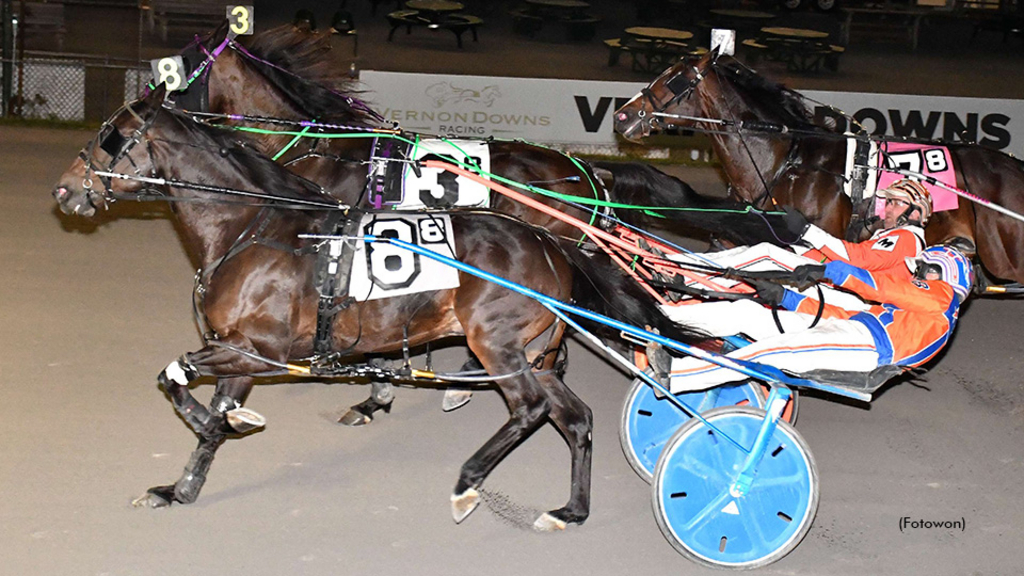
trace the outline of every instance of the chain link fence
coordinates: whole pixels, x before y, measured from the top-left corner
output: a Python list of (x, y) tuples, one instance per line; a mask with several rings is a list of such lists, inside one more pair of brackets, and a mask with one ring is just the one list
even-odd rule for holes
[[(100, 59), (88, 56), (55, 53), (37, 54), (26, 53), (25, 58), (10, 61), (13, 74), (11, 111), (14, 116), (30, 119), (53, 120), (79, 122), (104, 120), (126, 100), (132, 100), (140, 94), (151, 76), (150, 70), (133, 61), (116, 61), (109, 58)], [(0, 81), (3, 73), (0, 67)]]

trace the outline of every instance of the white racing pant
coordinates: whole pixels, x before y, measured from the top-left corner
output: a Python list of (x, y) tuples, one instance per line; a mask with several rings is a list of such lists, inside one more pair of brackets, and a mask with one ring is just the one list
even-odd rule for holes
[[(774, 336), (729, 353), (728, 357), (754, 361), (795, 372), (823, 369), (862, 372), (869, 372), (878, 367), (878, 356), (873, 338), (866, 326), (857, 321), (838, 319), (822, 319), (815, 328)], [(670, 389), (672, 394), (705, 389), (729, 382), (746, 379), (744, 374), (691, 357), (672, 358)], [(793, 313), (804, 318), (809, 325), (813, 316)]]
[[(713, 336), (722, 337), (744, 333), (755, 340), (780, 334), (770, 309), (749, 300), (727, 301), (662, 307), (662, 311), (676, 323), (701, 329)], [(774, 271), (791, 270), (803, 264), (818, 264), (816, 260), (809, 259), (773, 245), (764, 243), (749, 247), (740, 247), (721, 252), (702, 254), (698, 256), (686, 254), (672, 257), (673, 260), (708, 265), (707, 259), (719, 266), (752, 271)], [(825, 302), (852, 311), (866, 310), (870, 306), (854, 294), (825, 285), (819, 285)], [(808, 328), (814, 318), (803, 319), (801, 314), (779, 310), (778, 315), (783, 327), (787, 333)], [(738, 285), (739, 281), (715, 278), (715, 282), (726, 289)], [(815, 300), (819, 299), (817, 289), (813, 286), (799, 292)]]
[[(674, 322), (680, 325), (700, 330), (711, 336), (718, 338), (743, 334), (754, 340), (758, 340), (781, 335), (771, 309), (748, 299), (733, 301), (720, 301), (674, 306), (660, 306), (661, 310)], [(815, 316), (806, 314), (780, 309), (776, 311), (780, 322), (786, 334), (809, 329)]]

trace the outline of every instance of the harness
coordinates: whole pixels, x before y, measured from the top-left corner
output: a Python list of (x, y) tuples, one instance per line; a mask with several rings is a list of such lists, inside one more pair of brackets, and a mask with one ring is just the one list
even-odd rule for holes
[[(363, 196), (368, 204), (379, 210), (386, 204), (397, 204), (401, 202), (402, 196), (403, 179), (412, 146), (410, 142), (388, 137), (383, 138), (374, 137), (372, 144), (369, 162), (369, 170)], [(413, 169), (419, 171), (419, 166), (412, 162)]]
[(318, 295), (317, 319), (313, 346), (315, 357), (326, 357), (330, 355), (334, 320), (338, 313), (348, 308), (356, 300), (348, 294), (351, 270), (355, 251), (354, 238), (358, 231), (359, 220), (355, 218), (346, 218), (346, 214), (339, 212), (330, 212), (322, 228), (323, 233), (341, 238), (330, 240), (323, 245), (327, 250), (319, 250), (314, 275), (314, 282)]

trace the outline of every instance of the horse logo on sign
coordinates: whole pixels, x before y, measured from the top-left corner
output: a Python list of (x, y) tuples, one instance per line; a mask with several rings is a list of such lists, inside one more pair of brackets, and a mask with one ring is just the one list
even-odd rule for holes
[(497, 85), (489, 85), (479, 90), (468, 88), (460, 88), (449, 82), (439, 82), (429, 86), (424, 92), (433, 102), (438, 109), (447, 103), (455, 103), (470, 102), (482, 104), (486, 107), (491, 107), (496, 99), (502, 96)]

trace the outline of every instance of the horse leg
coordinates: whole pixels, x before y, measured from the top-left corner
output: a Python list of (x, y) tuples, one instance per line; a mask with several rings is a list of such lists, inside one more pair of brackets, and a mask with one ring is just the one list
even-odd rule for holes
[[(550, 412), (550, 403), (540, 383), (532, 372), (528, 370), (519, 376), (498, 381), (510, 412), (509, 420), (463, 465), (451, 499), (453, 518), (459, 524), (479, 505), (480, 495), (477, 489), (492, 470), (517, 445), (528, 437), (542, 425)], [(492, 376), (519, 371), (529, 366), (522, 350), (489, 351), (477, 355)]]
[(556, 374), (546, 374), (538, 378), (544, 383), (551, 404), (550, 419), (569, 445), (572, 461), (570, 498), (566, 506), (544, 513), (534, 523), (534, 528), (543, 531), (559, 530), (564, 529), (568, 523), (582, 524), (589, 517), (592, 455), (592, 438), (593, 416), (591, 409), (568, 388)]
[(392, 384), (385, 380), (374, 380), (371, 384), (371, 396), (366, 400), (350, 407), (348, 411), (339, 419), (339, 423), (349, 426), (362, 426), (370, 423), (373, 419), (373, 414), (382, 409), (385, 413), (390, 413), (394, 397), (394, 389)]
[[(181, 477), (173, 484), (150, 488), (147, 493), (133, 502), (135, 506), (164, 507), (175, 502), (189, 504), (197, 499), (217, 450), (229, 434), (242, 434), (264, 426), (266, 420), (255, 412), (242, 407), (242, 403), (251, 389), (253, 382), (251, 377), (232, 375), (250, 373), (267, 368), (263, 362), (221, 347), (207, 346), (197, 352), (188, 354), (173, 362), (157, 377), (166, 391), (175, 409), (199, 437), (199, 443), (191, 455)], [(192, 395), (188, 387), (191, 381), (206, 375), (219, 376), (216, 389), (208, 408), (201, 405)], [(251, 352), (256, 351), (250, 342), (241, 335), (224, 340), (241, 349)]]

